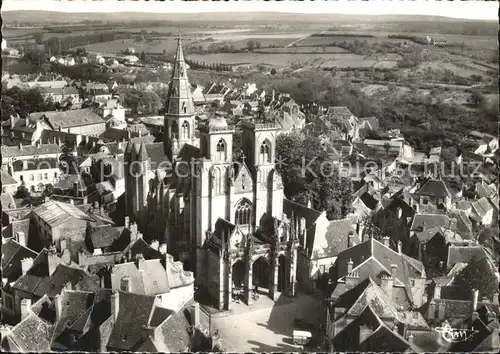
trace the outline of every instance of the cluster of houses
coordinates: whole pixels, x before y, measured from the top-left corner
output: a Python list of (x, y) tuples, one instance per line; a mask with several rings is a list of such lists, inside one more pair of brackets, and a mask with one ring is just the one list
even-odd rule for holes
[(48, 60), (52, 63), (57, 63), (61, 65), (68, 66), (73, 66), (79, 64), (86, 64), (105, 65), (115, 67), (120, 64), (129, 65), (137, 64), (139, 62), (139, 58), (136, 56), (131, 54), (123, 55), (101, 54), (93, 52), (89, 52), (82, 56), (75, 57), (71, 55), (61, 56), (53, 56)]
[[(278, 135), (303, 130), (315, 132), (320, 138), (322, 146), (341, 167), (371, 161), (382, 162), (369, 169), (349, 170), (354, 188), (351, 214), (345, 219), (329, 220), (325, 212), (284, 199), (284, 213), (291, 218), (301, 215), (296, 227), (300, 246), (297, 258), (297, 281), (306, 292), (326, 291), (324, 334), (331, 351), (398, 351), (402, 352), (489, 351), (499, 347), (498, 294), (480, 282), (475, 289), (465, 288), (461, 280), (476, 265), (498, 282), (499, 235), (487, 231), (497, 226), (499, 202), (495, 176), (483, 174), (454, 187), (436, 171), (424, 167), (441, 163), (441, 150), (438, 146), (427, 152), (415, 152), (398, 130), (384, 131), (376, 117), (357, 117), (345, 107), (317, 108), (319, 113), (307, 119), (303, 108), (288, 95), (260, 90), (253, 83), (237, 87), (231, 83), (211, 83), (205, 86), (191, 86), (191, 93), (197, 113), (195, 125), (225, 120), (237, 138), (246, 124), (257, 117), (276, 123)], [(57, 102), (70, 98), (75, 105), (84, 92), (95, 104), (90, 107), (48, 112), (34, 112), (23, 118), (14, 116), (2, 126), (2, 312), (5, 319), (2, 329), (2, 349), (22, 352), (60, 350), (95, 351), (213, 351), (222, 349), (219, 338), (206, 332), (200, 320), (200, 305), (193, 299), (195, 277), (171, 256), (165, 242), (146, 241), (135, 223), (120, 216), (120, 200), (125, 193), (124, 162), (128, 142), (141, 147), (162, 139), (165, 133), (163, 115), (144, 117), (132, 122), (126, 118), (126, 109), (112, 93), (121, 91), (117, 83), (70, 86), (64, 82), (36, 83)], [(484, 165), (494, 164), (499, 139), (473, 131), (478, 146), (473, 152), (459, 154), (456, 162), (460, 164), (469, 159)], [(443, 341), (434, 329), (448, 324), (454, 328), (475, 331), (470, 341), (457, 343)], [(61, 171), (61, 159), (71, 157), (76, 167), (65, 172)], [(400, 170), (416, 172), (410, 177), (397, 175)]]

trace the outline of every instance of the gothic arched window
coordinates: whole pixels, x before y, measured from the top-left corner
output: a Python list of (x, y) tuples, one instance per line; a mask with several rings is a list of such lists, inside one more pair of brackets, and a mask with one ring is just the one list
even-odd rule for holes
[(172, 138), (179, 136), (178, 135), (178, 126), (176, 122), (174, 122), (176, 121), (172, 122), (171, 129), (171, 134)]
[(183, 113), (186, 113), (187, 111), (186, 104), (187, 103), (183, 102), (182, 107)]
[(220, 139), (217, 144), (216, 149), (216, 161), (225, 161), (226, 157), (226, 148), (225, 143), (223, 139)]
[(270, 155), (271, 147), (270, 143), (267, 139), (261, 144), (260, 149), (260, 162), (263, 163), (270, 163), (271, 161), (271, 153)]
[(187, 121), (184, 121), (183, 125), (182, 123), (182, 136), (183, 140), (185, 140), (189, 139), (189, 133), (190, 135), (189, 129), (190, 131), (189, 123)]
[(235, 224), (238, 225), (248, 225), (251, 223), (252, 217), (252, 206), (251, 202), (246, 199), (243, 199), (238, 205), (236, 208), (235, 215)]

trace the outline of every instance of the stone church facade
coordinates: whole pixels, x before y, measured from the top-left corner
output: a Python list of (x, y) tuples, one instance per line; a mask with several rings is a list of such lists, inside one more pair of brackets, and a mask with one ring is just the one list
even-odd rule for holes
[(232, 156), (234, 128), (228, 125), (224, 118), (212, 118), (198, 125), (199, 139), (195, 133), (195, 108), (188, 79), (180, 37), (179, 39), (165, 110), (164, 142), (159, 143), (136, 145), (128, 143), (125, 153), (125, 194), (126, 214), (132, 222), (136, 222), (147, 240), (156, 240), (166, 245), (170, 253), (195, 272), (196, 286), (217, 308), (229, 308), (234, 289), (240, 289), (246, 302), (250, 305), (255, 287), (275, 300), (280, 292), (295, 295), (297, 249), (298, 241), (293, 227), (283, 214), (283, 186), (281, 180), (274, 167), (277, 130), (276, 122), (255, 120), (242, 122), (242, 137), (244, 158), (242, 162), (234, 161)]

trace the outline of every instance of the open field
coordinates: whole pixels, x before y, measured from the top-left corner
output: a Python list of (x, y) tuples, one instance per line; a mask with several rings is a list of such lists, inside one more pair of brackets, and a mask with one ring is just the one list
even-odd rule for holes
[(240, 49), (247, 48), (247, 44), (249, 40), (253, 40), (255, 42), (260, 42), (262, 48), (267, 48), (272, 46), (279, 47), (284, 47), (292, 42), (296, 39), (287, 37), (283, 38), (279, 38), (273, 37), (274, 38), (260, 37), (249, 37), (248, 39), (236, 41), (230, 41), (235, 48)]
[[(431, 61), (422, 63), (417, 67), (417, 71), (422, 72), (429, 68), (442, 71), (448, 70), (459, 76), (468, 77), (472, 75), (478, 75), (482, 74), (478, 71), (483, 71), (477, 67), (474, 71), (473, 68), (464, 67), (448, 62), (441, 62)], [(483, 72), (483, 76), (485, 73)], [(486, 68), (483, 69), (487, 70)]]
[(217, 54), (208, 54), (204, 55), (196, 54), (189, 55), (189, 59), (209, 63), (221, 63), (233, 65), (238, 64), (258, 65), (259, 64), (278, 67), (284, 67), (299, 62), (314, 62), (316, 66), (327, 67), (337, 67), (341, 68), (352, 67), (370, 67), (376, 65), (384, 65), (392, 67), (397, 63), (394, 61), (382, 62), (375, 60), (365, 59), (364, 56), (353, 54), (299, 54), (273, 54), (251, 53), (219, 53)]
[(333, 55), (329, 58), (324, 61), (320, 66), (323, 68), (331, 68), (335, 67), (340, 68), (345, 68), (349, 67), (354, 68), (367, 68), (371, 67), (382, 68), (393, 68), (397, 66), (397, 60), (381, 60), (376, 57), (365, 56), (354, 54), (342, 54), (340, 55)]
[(349, 51), (339, 47), (330, 46), (326, 47), (298, 47), (276, 48), (263, 48), (256, 50), (259, 52), (280, 52), (288, 54), (299, 53), (316, 53), (320, 54), (325, 53), (331, 54), (332, 53), (338, 53), (340, 54), (345, 53), (349, 53)]
[[(167, 53), (174, 53), (177, 46), (177, 41), (174, 37), (169, 39), (165, 39), (148, 41), (136, 41), (132, 39), (118, 40), (112, 41), (110, 42), (96, 43), (84, 46), (87, 51), (102, 53), (120, 53), (121, 51), (131, 47), (135, 49), (136, 53), (145, 52), (162, 53), (164, 49)], [(192, 42), (189, 40), (183, 40), (184, 46)]]

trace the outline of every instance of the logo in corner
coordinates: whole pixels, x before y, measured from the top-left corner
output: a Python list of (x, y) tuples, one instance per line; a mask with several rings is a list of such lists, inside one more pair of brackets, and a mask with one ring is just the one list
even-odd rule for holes
[(439, 333), (441, 333), (442, 337), (445, 341), (454, 343), (457, 342), (463, 342), (471, 340), (472, 337), (479, 332), (472, 327), (471, 329), (457, 329), (453, 328), (446, 322), (440, 327), (435, 327), (434, 330)]

